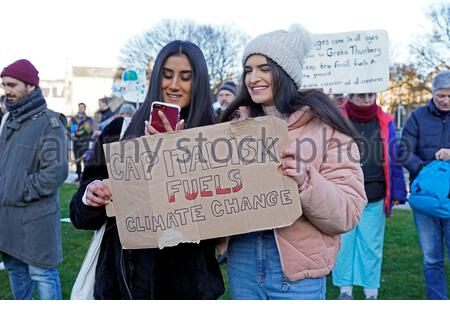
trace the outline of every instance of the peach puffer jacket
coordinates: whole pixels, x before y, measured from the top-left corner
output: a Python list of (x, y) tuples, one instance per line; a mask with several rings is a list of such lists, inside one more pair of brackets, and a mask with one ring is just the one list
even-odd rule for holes
[[(274, 230), (282, 267), (284, 275), (291, 281), (296, 281), (306, 278), (314, 278), (326, 275), (334, 268), (336, 256), (340, 246), (340, 234), (347, 232), (355, 227), (361, 216), (363, 209), (367, 202), (363, 180), (363, 174), (359, 161), (359, 153), (358, 148), (351, 138), (335, 130), (314, 116), (308, 107), (306, 106), (290, 115), (287, 121), (289, 138), (292, 148), (300, 147), (302, 159), (307, 160), (307, 180), (300, 188), (300, 196), (303, 215), (290, 226)], [(241, 116), (239, 120), (244, 120), (248, 112), (241, 109)]]

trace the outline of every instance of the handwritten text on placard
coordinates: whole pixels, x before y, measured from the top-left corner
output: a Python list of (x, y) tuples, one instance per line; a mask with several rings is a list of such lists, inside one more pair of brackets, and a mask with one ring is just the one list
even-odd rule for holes
[(389, 73), (389, 63), (388, 36), (386, 31), (382, 30), (369, 30), (344, 33), (324, 34), (317, 34), (313, 35), (313, 46), (305, 61), (303, 69), (303, 89), (316, 88), (323, 88), (326, 94), (331, 88), (334, 93), (350, 93), (379, 92), (388, 89)]

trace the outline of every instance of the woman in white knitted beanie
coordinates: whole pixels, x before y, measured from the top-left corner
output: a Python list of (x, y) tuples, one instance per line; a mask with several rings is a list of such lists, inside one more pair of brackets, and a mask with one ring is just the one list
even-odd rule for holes
[(283, 152), (282, 173), (292, 177), (298, 184), (303, 215), (289, 227), (232, 236), (227, 243), (229, 283), (232, 299), (325, 299), (326, 287), (326, 275), (333, 269), (339, 246), (339, 235), (350, 230), (358, 223), (362, 210), (366, 203), (362, 172), (359, 162), (359, 152), (354, 140), (357, 135), (353, 128), (326, 94), (317, 90), (301, 91), (303, 61), (311, 44), (310, 35), (301, 27), (295, 24), (288, 31), (280, 30), (258, 36), (248, 44), (244, 51), (242, 85), (237, 97), (229, 108), (223, 114), (222, 121), (230, 121), (239, 109), (240, 120), (250, 117), (272, 115), (285, 120), (288, 127), (291, 146)]

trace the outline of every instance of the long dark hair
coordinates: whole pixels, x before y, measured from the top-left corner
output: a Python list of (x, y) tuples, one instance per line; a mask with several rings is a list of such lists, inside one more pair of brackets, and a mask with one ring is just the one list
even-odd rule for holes
[[(309, 106), (314, 115), (329, 126), (342, 133), (355, 139), (359, 136), (351, 124), (342, 114), (335, 103), (323, 92), (316, 90), (307, 90), (299, 92), (294, 82), (280, 66), (271, 59), (267, 57), (268, 64), (271, 68), (272, 91), (276, 108), (280, 113), (290, 114), (298, 110), (304, 106)], [(248, 106), (250, 111), (250, 117), (256, 117), (265, 115), (261, 104), (254, 103), (245, 84), (245, 72), (243, 72), (241, 79), (242, 84), (236, 98), (228, 108), (224, 112), (221, 118), (221, 122), (223, 122), (231, 120), (240, 106)]]
[(194, 44), (188, 41), (175, 40), (163, 47), (157, 56), (151, 76), (150, 85), (144, 103), (136, 112), (133, 117), (130, 125), (125, 134), (125, 139), (138, 137), (144, 134), (145, 125), (144, 122), (150, 118), (150, 106), (153, 101), (162, 101), (161, 83), (162, 83), (163, 68), (166, 61), (170, 56), (175, 56), (183, 54), (186, 55), (192, 67), (192, 77), (191, 98), (189, 106), (182, 108), (181, 114), (181, 118), (185, 120), (184, 128), (191, 128), (208, 125), (215, 123), (215, 117), (212, 105), (212, 99), (209, 84), (209, 76), (205, 59), (203, 54), (200, 48)]

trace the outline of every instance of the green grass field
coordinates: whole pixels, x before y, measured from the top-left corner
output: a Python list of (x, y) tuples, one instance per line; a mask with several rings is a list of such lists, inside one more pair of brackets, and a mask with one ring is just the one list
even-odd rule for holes
[[(411, 212), (407, 210), (394, 210), (393, 218), (388, 219), (385, 234), (384, 255), (381, 288), (379, 298), (388, 300), (409, 299), (425, 299), (425, 293), (420, 250), (418, 244), (417, 235)], [(93, 232), (76, 230), (70, 223), (62, 223), (62, 230), (64, 259), (59, 269), (62, 284), (63, 298), (69, 299), (72, 286), (77, 275)], [(68, 205), (77, 185), (65, 184), (61, 190), (61, 207), (62, 217), (68, 217)], [(12, 299), (10, 291), (6, 271), (0, 271), (0, 299)], [(330, 277), (327, 279), (327, 299), (336, 299), (339, 290), (332, 286)], [(363, 299), (362, 288), (356, 288), (354, 294), (356, 299)], [(222, 271), (227, 285), (226, 270), (226, 265), (222, 265)], [(228, 289), (221, 298), (230, 299)], [(450, 279), (450, 269), (447, 263), (447, 279)]]

